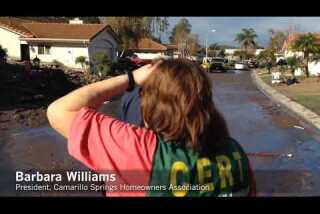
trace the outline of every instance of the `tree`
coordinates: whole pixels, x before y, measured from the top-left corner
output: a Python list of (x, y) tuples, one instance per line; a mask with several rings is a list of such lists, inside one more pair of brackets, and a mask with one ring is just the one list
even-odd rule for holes
[(198, 35), (194, 34), (191, 34), (191, 29), (192, 27), (188, 20), (189, 19), (182, 18), (173, 28), (170, 38), (169, 38), (171, 43), (177, 44), (182, 55), (184, 56), (185, 53), (192, 55), (197, 54), (200, 49)]
[(267, 48), (268, 48), (272, 49), (275, 53), (279, 53), (282, 49), (283, 44), (285, 41), (287, 36), (285, 32), (277, 30), (271, 29), (269, 31), (271, 35), (269, 43)]
[(218, 43), (214, 43), (210, 45), (209, 45), (208, 49), (213, 50), (220, 50), (221, 47), (220, 46)]
[(223, 58), (226, 56), (225, 51), (225, 49), (220, 49), (218, 53), (218, 57), (222, 57)]
[(274, 50), (270, 49), (266, 49), (262, 51), (261, 51), (257, 57), (257, 60), (260, 66), (264, 67), (268, 67), (267, 68), (269, 74), (271, 73), (271, 69), (272, 67), (275, 63), (276, 59), (275, 55)]
[(302, 52), (303, 54), (303, 64), (305, 73), (308, 78), (310, 76), (308, 66), (310, 60), (312, 60), (312, 55), (318, 54), (320, 50), (320, 46), (316, 43), (316, 39), (314, 35), (310, 33), (306, 34), (304, 34), (299, 36), (291, 45), (289, 48), (293, 51), (296, 52)]
[(208, 54), (209, 56), (218, 57), (225, 57), (225, 48), (218, 44), (218, 43), (215, 43), (211, 44), (208, 48)]
[(161, 35), (167, 31), (169, 25), (168, 21), (166, 17), (104, 17), (103, 22), (110, 25), (120, 39), (123, 51), (122, 50), (122, 55), (129, 46), (133, 44), (137, 44), (141, 38), (152, 38), (157, 33), (161, 41)]
[(205, 56), (206, 52), (205, 48), (204, 47), (200, 47), (197, 53), (197, 55), (202, 57)]
[(75, 59), (75, 62), (76, 64), (80, 64), (83, 70), (85, 69), (86, 61), (86, 57), (84, 56), (79, 56)]
[(199, 40), (198, 36), (194, 34), (190, 34), (187, 39), (187, 47), (190, 54), (192, 55), (196, 54), (199, 50), (200, 49)]
[(99, 24), (100, 22), (100, 21), (99, 17), (91, 16), (87, 16), (85, 17), (80, 17), (81, 21), (82, 19), (84, 23), (93, 24)]
[(218, 43), (214, 43), (210, 45), (209, 44), (208, 51), (208, 55), (211, 56), (215, 57), (219, 55), (218, 54), (221, 49)]
[(154, 35), (154, 37), (157, 37), (157, 39), (161, 44), (163, 34), (168, 34), (169, 22), (167, 17), (154, 17), (152, 21), (152, 31)]
[(241, 46), (241, 48), (248, 52), (251, 50), (256, 48), (257, 46), (257, 42), (254, 40), (258, 37), (254, 29), (251, 28), (247, 29), (246, 28), (242, 29), (242, 32), (238, 33), (236, 36), (235, 41), (238, 42)]
[(180, 40), (184, 38), (191, 33), (191, 29), (192, 27), (188, 20), (188, 19), (183, 18), (173, 27), (170, 38), (169, 39), (171, 43), (175, 43), (177, 44)]

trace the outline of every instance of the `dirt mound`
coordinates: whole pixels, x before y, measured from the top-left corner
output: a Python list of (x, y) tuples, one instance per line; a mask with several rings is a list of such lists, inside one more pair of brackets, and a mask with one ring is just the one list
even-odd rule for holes
[(25, 71), (23, 66), (18, 64), (8, 64), (6, 65), (0, 65), (0, 95), (1, 99), (0, 106), (0, 129), (17, 128), (15, 127), (28, 126), (35, 127), (43, 125), (47, 122), (46, 115), (46, 108), (51, 102), (75, 89), (87, 84), (104, 79), (95, 75), (87, 75), (80, 71), (70, 70), (66, 71), (59, 69), (44, 68), (38, 71), (33, 71), (29, 73)]

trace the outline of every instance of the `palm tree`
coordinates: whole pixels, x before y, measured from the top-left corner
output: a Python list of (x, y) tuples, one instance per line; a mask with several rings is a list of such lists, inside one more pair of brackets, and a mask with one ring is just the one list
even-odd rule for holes
[(235, 41), (239, 43), (242, 46), (240, 47), (246, 51), (248, 51), (250, 49), (255, 49), (257, 46), (257, 42), (255, 40), (258, 36), (255, 31), (254, 29), (250, 28), (249, 29), (245, 28), (241, 30), (243, 31), (239, 33), (236, 36)]
[(312, 55), (319, 53), (320, 49), (320, 47), (316, 42), (316, 37), (312, 34), (310, 33), (299, 36), (295, 41), (294, 41), (290, 47), (291, 50), (297, 52), (302, 52), (303, 54), (303, 63), (306, 76), (308, 77), (310, 76), (308, 66), (309, 62), (311, 59)]
[(75, 63), (78, 64), (80, 64), (83, 70), (85, 70), (86, 57), (84, 56), (79, 56), (75, 59)]

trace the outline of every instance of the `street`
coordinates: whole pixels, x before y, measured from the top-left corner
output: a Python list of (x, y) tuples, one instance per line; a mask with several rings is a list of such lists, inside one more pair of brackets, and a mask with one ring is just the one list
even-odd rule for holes
[[(248, 154), (255, 172), (257, 183), (258, 196), (299, 196), (320, 195), (320, 181), (318, 177), (320, 170), (320, 133), (283, 109), (269, 100), (266, 96), (257, 89), (251, 80), (249, 71), (227, 71), (229, 72), (209, 74), (213, 84), (213, 96), (216, 104), (225, 117), (234, 138), (238, 140)], [(50, 171), (72, 169), (80, 169), (84, 167), (68, 155), (66, 141), (48, 126), (40, 128), (2, 131), (0, 141), (0, 192), (1, 196), (39, 195), (36, 193), (18, 193), (14, 191), (15, 175), (15, 170), (29, 171), (42, 170)], [(114, 114), (117, 106), (117, 101), (105, 104), (104, 111)], [(102, 193), (90, 193), (85, 195), (102, 196)], [(82, 195), (84, 194), (64, 194), (69, 195)], [(52, 195), (65, 195), (56, 193)]]
[(265, 196), (297, 196), (320, 195), (320, 183), (318, 178), (320, 174), (320, 133), (300, 120), (296, 117), (291, 115), (287, 111), (269, 100), (269, 98), (259, 91), (252, 82), (249, 71), (229, 71), (226, 73), (218, 73), (210, 74), (213, 84), (213, 96), (216, 104), (225, 117), (230, 128), (232, 136), (238, 140), (248, 154), (254, 169), (257, 181), (257, 187), (258, 195)]

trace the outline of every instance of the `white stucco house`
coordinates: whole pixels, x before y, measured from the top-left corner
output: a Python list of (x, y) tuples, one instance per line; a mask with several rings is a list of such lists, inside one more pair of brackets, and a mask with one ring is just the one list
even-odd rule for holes
[[(287, 58), (294, 56), (301, 57), (303, 57), (303, 52), (294, 52), (290, 50), (290, 46), (295, 40), (299, 38), (300, 34), (296, 33), (292, 33), (294, 34), (290, 34), (283, 44), (282, 48), (282, 52), (283, 52), (282, 56), (284, 59)], [(317, 75), (320, 69), (320, 62), (314, 61), (313, 62), (309, 62), (308, 67), (310, 75)], [(303, 74), (303, 72), (301, 68), (297, 68), (295, 72), (295, 75), (299, 76)], [(314, 33), (315, 36), (317, 40), (317, 44), (318, 42), (320, 45), (320, 34), (318, 33)]]
[[(234, 60), (238, 58), (234, 55), (236, 51), (240, 51), (243, 49), (237, 48), (226, 48), (225, 51), (226, 58), (229, 60)], [(264, 50), (265, 49), (260, 48), (255, 50), (255, 55), (257, 56), (260, 52)]]
[(2, 47), (7, 49), (8, 57), (12, 59), (21, 61), (26, 60), (31, 60), (37, 57), (42, 61), (40, 62), (50, 63), (54, 61), (58, 61), (66, 66), (74, 68), (79, 68), (82, 66), (74, 62), (78, 56), (85, 56), (90, 63), (95, 54), (102, 52), (106, 54), (111, 60), (116, 61), (119, 42), (115, 34), (109, 25), (103, 24), (83, 24), (81, 20), (77, 19), (72, 20), (68, 23), (52, 23), (34, 22), (17, 18), (9, 17), (0, 17), (0, 44)]

